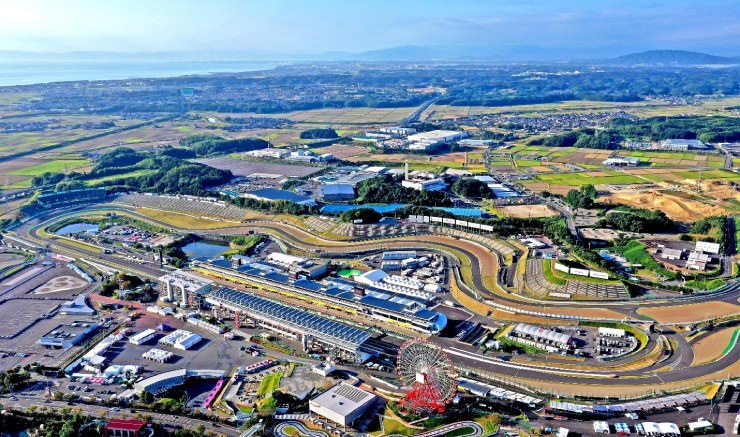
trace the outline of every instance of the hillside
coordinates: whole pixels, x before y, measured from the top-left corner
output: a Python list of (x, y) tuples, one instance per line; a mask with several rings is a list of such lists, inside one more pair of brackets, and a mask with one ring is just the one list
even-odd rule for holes
[(736, 64), (740, 63), (740, 59), (712, 55), (704, 53), (679, 50), (655, 50), (625, 55), (616, 58), (614, 61), (619, 64), (628, 65), (642, 64), (661, 65), (705, 65), (728, 64)]

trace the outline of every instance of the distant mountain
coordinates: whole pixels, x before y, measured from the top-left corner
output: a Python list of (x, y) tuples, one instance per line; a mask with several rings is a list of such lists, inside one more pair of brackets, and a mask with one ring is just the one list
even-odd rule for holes
[(673, 65), (678, 66), (732, 64), (740, 64), (740, 59), (735, 58), (711, 55), (706, 53), (678, 50), (653, 50), (638, 53), (634, 53), (618, 57), (613, 60), (615, 63), (625, 65)]

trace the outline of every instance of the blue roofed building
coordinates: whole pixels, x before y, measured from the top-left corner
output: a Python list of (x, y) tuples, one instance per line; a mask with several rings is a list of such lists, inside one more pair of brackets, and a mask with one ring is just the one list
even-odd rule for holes
[(262, 188), (244, 193), (244, 197), (250, 198), (263, 201), (275, 202), (280, 201), (287, 201), (306, 206), (315, 206), (316, 202), (313, 198), (297, 194), (290, 191), (271, 188)]
[(335, 183), (333, 184), (327, 184), (322, 187), (321, 192), (321, 199), (327, 202), (334, 202), (354, 200), (356, 195), (352, 184), (344, 183)]

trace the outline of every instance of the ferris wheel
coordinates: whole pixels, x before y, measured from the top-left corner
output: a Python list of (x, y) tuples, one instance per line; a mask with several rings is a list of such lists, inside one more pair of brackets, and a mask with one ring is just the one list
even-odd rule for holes
[(404, 387), (408, 390), (402, 405), (410, 408), (415, 412), (444, 411), (446, 404), (454, 397), (457, 387), (457, 376), (452, 362), (441, 348), (428, 341), (420, 339), (412, 339), (404, 343), (400, 348), (397, 358), (397, 371)]

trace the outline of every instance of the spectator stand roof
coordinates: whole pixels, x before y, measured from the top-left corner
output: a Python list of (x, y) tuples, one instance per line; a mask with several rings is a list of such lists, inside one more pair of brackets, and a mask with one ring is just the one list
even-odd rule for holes
[[(321, 213), (332, 214), (339, 214), (349, 210), (361, 208), (367, 208), (372, 209), (381, 214), (389, 213), (407, 206), (410, 204), (392, 203), (393, 204), (381, 205), (362, 204), (358, 205), (325, 205), (320, 210)], [(483, 212), (478, 208), (437, 207), (429, 208), (444, 211), (445, 211), (457, 216), (472, 217), (481, 217)]]
[(225, 288), (211, 292), (209, 298), (214, 298), (225, 303), (237, 306), (252, 314), (289, 327), (299, 332), (305, 333), (339, 346), (354, 351), (365, 341), (372, 336), (370, 332), (356, 328), (316, 315), (260, 297), (232, 289)]

